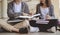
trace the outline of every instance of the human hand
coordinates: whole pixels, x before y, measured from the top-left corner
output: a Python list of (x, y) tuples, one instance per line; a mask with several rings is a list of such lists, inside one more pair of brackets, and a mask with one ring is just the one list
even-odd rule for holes
[(46, 15), (46, 19), (50, 19), (52, 18), (48, 15)]
[(31, 11), (29, 15), (32, 16), (33, 14)]
[(30, 14), (24, 13), (23, 12), (23, 16), (26, 16)]

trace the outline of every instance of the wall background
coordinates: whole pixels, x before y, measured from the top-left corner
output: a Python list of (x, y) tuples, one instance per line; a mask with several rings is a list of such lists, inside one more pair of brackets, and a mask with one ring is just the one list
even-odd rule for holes
[(1, 17), (1, 1), (0, 3), (0, 19)]
[[(32, 0), (25, 3), (29, 4), (28, 5), (30, 10), (30, 12), (34, 12), (35, 14), (36, 10), (36, 6), (39, 2), (39, 0)], [(56, 0), (51, 0), (53, 5), (54, 5), (54, 11), (56, 18), (60, 19), (59, 18), (60, 16), (59, 13), (59, 0), (58, 1)], [(1, 14), (1, 6), (2, 8), (1, 3), (0, 1), (0, 19), (1, 17), (2, 12)], [(12, 0), (10, 0), (10, 1), (11, 1)], [(26, 0), (24, 0), (24, 1), (25, 1)], [(6, 15), (6, 17), (7, 17), (7, 16)]]

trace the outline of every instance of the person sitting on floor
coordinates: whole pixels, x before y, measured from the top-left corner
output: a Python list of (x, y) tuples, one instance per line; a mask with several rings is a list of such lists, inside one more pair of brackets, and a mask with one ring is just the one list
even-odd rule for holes
[[(28, 5), (24, 2), (21, 1), (23, 0), (13, 0), (12, 2), (8, 3), (8, 5), (7, 14), (10, 20), (12, 20), (17, 19), (15, 18), (21, 15), (25, 15), (29, 14), (29, 10)], [(28, 32), (27, 28), (29, 25), (28, 26), (29, 22), (30, 21), (22, 19), (23, 21), (14, 25), (13, 26), (5, 22), (0, 23), (0, 26), (4, 28), (6, 30), (11, 32), (15, 31), (13, 32), (22, 32), (22, 31), (27, 33)], [(20, 20), (20, 19), (19, 18), (19, 20)], [(3, 23), (4, 23), (4, 24), (3, 25)], [(25, 32), (25, 30), (26, 30), (26, 31)]]
[[(36, 14), (40, 14), (39, 19), (47, 20), (52, 18), (52, 19), (55, 18), (54, 13), (54, 7), (51, 2), (51, 0), (40, 0), (40, 2), (41, 3), (37, 4), (36, 10)], [(37, 21), (30, 21), (30, 25), (31, 25), (35, 27), (39, 27), (40, 29), (40, 31), (44, 31), (55, 32), (56, 31), (55, 28), (56, 24), (57, 26), (57, 21), (51, 20), (49, 20), (49, 23), (47, 24), (42, 24), (44, 25), (35, 23)], [(53, 29), (54, 29), (54, 30), (53, 31)]]

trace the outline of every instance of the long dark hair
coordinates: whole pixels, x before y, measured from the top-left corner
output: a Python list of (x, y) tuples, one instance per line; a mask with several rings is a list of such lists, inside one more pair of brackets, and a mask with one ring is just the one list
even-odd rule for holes
[[(45, 0), (45, 3), (48, 8), (51, 4), (51, 0)], [(43, 6), (43, 4), (40, 0), (40, 6)]]
[(16, 1), (14, 0), (13, 0), (14, 2)]

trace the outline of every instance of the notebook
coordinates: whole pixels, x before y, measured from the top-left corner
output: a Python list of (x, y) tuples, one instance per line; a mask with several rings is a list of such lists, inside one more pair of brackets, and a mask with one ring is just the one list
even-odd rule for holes
[(8, 23), (13, 22), (20, 22), (24, 20), (22, 20), (16, 19), (18, 20), (11, 20), (7, 21)]
[(38, 24), (48, 24), (50, 22), (45, 20), (40, 19), (35, 22)]

